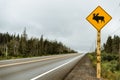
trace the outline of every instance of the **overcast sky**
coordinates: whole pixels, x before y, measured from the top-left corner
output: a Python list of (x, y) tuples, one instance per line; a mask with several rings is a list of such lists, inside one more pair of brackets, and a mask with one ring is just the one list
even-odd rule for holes
[(112, 16), (112, 20), (102, 29), (102, 44), (104, 43), (109, 35), (113, 35), (111, 36), (115, 35), (113, 34), (120, 35), (120, 27), (119, 22), (120, 24), (120, 0), (0, 0), (0, 33), (4, 33), (7, 32), (11, 34), (20, 34), (23, 32), (24, 28), (25, 27), (26, 27), (28, 36), (29, 38), (31, 37), (35, 37), (39, 38), (43, 33), (44, 37), (50, 40), (55, 40), (63, 42), (63, 43), (71, 48), (80, 52), (85, 52), (94, 50), (96, 42), (96, 30), (87, 20), (86, 22), (86, 18), (98, 5), (100, 6), (108, 13)]

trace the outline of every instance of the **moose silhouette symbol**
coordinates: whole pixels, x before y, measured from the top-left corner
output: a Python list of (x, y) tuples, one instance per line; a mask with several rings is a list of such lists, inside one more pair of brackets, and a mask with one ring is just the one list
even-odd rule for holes
[(99, 13), (95, 14), (94, 12), (93, 16), (93, 20), (95, 20), (98, 24), (100, 19), (102, 24), (103, 21), (104, 22), (105, 22), (104, 17), (105, 16), (99, 16), (98, 17)]

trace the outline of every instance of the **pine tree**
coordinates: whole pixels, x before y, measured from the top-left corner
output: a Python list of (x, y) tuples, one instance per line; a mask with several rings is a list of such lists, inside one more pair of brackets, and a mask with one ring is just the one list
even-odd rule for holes
[(119, 37), (118, 36), (114, 36), (113, 40), (112, 41), (112, 53), (118, 53), (119, 51)]
[(105, 48), (104, 48), (107, 53), (111, 53), (112, 51), (112, 37), (110, 35), (107, 40), (106, 44), (104, 44)]
[(44, 49), (44, 45), (43, 36), (42, 34), (39, 42), (40, 46), (40, 54), (45, 54)]

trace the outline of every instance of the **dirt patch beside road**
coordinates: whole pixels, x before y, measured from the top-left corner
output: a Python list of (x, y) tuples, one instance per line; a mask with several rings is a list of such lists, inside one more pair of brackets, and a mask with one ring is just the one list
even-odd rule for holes
[(67, 76), (64, 80), (98, 80), (96, 77), (96, 72), (92, 65), (92, 64), (88, 56), (86, 54), (78, 63), (75, 67)]

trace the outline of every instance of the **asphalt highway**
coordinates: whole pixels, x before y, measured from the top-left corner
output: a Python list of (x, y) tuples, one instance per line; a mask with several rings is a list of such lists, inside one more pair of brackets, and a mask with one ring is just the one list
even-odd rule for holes
[(66, 75), (84, 55), (85, 54), (67, 54), (65, 55), (60, 55), (46, 56), (30, 58), (16, 59), (10, 60), (6, 60), (0, 61), (0, 80), (62, 80)]

